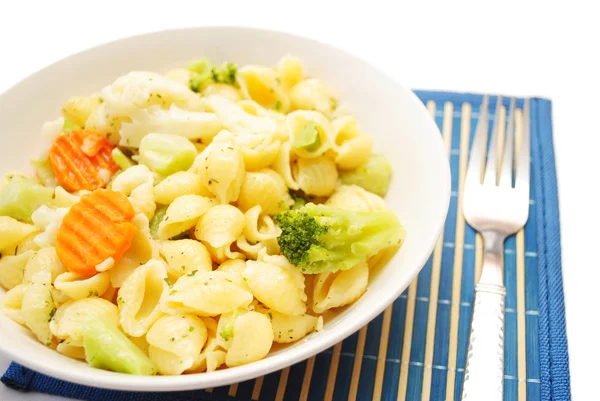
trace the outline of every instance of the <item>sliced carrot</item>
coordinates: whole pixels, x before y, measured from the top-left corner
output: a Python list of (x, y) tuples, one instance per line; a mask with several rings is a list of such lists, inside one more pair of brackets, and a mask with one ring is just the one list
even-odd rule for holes
[(49, 157), (50, 165), (59, 183), (69, 191), (75, 191), (83, 189), (90, 190), (101, 188), (106, 186), (111, 175), (117, 172), (119, 168), (112, 158), (112, 151), (114, 147), (99, 133), (91, 130), (77, 130), (62, 134), (56, 139), (51, 148)]
[[(90, 133), (84, 137), (83, 143), (81, 149), (87, 156), (92, 157), (96, 155), (103, 149), (107, 142), (106, 138), (100, 134), (94, 131), (87, 131)], [(112, 147), (111, 150), (112, 153)]]
[(131, 245), (136, 228), (131, 222), (135, 214), (132, 206), (125, 194), (105, 189), (99, 189), (81, 197), (80, 201), (71, 208), (64, 218), (57, 234), (56, 252), (59, 258), (66, 268), (75, 273), (89, 276), (97, 273), (96, 267), (111, 256), (116, 262)]

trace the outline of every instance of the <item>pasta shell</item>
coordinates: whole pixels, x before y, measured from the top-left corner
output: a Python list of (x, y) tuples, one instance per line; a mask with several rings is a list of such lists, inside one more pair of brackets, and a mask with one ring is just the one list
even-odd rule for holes
[(117, 326), (119, 322), (119, 312), (117, 306), (112, 303), (101, 298), (85, 298), (74, 301), (70, 301), (60, 306), (50, 322), (50, 329), (55, 336), (60, 339), (68, 340), (70, 345), (78, 347), (83, 346), (82, 328), (89, 319), (101, 318), (114, 325)]
[(261, 207), (262, 212), (271, 215), (275, 214), (288, 209), (293, 202), (284, 181), (281, 176), (271, 169), (264, 169), (259, 171), (246, 173), (240, 192), (238, 199), (238, 206), (243, 212), (257, 205)]
[(160, 374), (167, 375), (178, 375), (189, 369), (193, 369), (199, 362), (199, 358), (201, 351), (205, 344), (207, 339), (207, 329), (205, 324), (200, 318), (187, 314), (182, 315), (163, 316), (151, 327), (146, 336), (147, 341), (149, 345), (149, 355)]
[(76, 300), (85, 298), (102, 296), (110, 286), (110, 277), (108, 272), (102, 272), (90, 277), (80, 275), (76, 273), (67, 272), (59, 275), (54, 282), (54, 287), (65, 294), (70, 298)]
[(169, 291), (166, 268), (163, 261), (152, 260), (136, 269), (124, 282), (118, 293), (118, 299), (120, 314), (120, 322), (124, 332), (132, 336), (137, 337), (145, 334), (154, 322), (160, 318), (163, 313), (160, 308), (160, 303), (162, 298), (167, 296)]
[(23, 280), (25, 267), (29, 260), (36, 253), (30, 250), (26, 252), (18, 255), (11, 256), (11, 255), (0, 257), (0, 285), (6, 289), (9, 290), (20, 284)]
[(183, 276), (177, 280), (169, 294), (163, 303), (162, 308), (166, 313), (192, 313), (202, 316), (216, 316), (233, 311), (238, 308), (245, 308), (252, 302), (253, 298), (252, 294), (235, 283), (235, 277), (227, 273), (220, 271), (214, 271), (207, 273), (194, 273)]
[(229, 205), (217, 205), (208, 210), (200, 219), (196, 225), (195, 236), (200, 240), (209, 244), (214, 248), (218, 248), (226, 246), (232, 243), (242, 234), (245, 223), (245, 219), (243, 213), (236, 207)]
[(303, 291), (304, 287), (304, 278), (302, 274), (292, 266), (291, 269), (267, 262), (247, 261), (247, 266), (245, 276), (249, 287), (254, 295), (258, 300), (269, 308), (290, 316), (297, 316), (306, 313), (306, 296)]
[(205, 214), (214, 204), (214, 200), (209, 198), (198, 195), (185, 195), (175, 199), (167, 209), (165, 216), (159, 225), (157, 234), (159, 239), (166, 240), (171, 238), (195, 226), (201, 216)]
[(368, 282), (369, 269), (365, 261), (350, 269), (331, 273), (322, 273), (315, 276), (315, 280), (313, 296), (313, 303), (312, 308), (315, 313), (322, 313), (329, 309), (343, 306), (351, 303), (357, 300), (366, 290)]
[(226, 356), (226, 364), (230, 367), (238, 366), (246, 364), (262, 359), (268, 354), (273, 342), (273, 331), (270, 320), (262, 314), (252, 311), (239, 316), (235, 321), (233, 331), (233, 340)]
[(160, 254), (167, 264), (167, 271), (169, 276), (177, 278), (194, 271), (201, 272), (208, 272), (212, 271), (212, 261), (209, 253), (205, 246), (198, 241), (190, 239), (184, 239), (173, 241), (162, 241), (160, 245)]
[(332, 194), (336, 187), (338, 176), (338, 172), (335, 163), (329, 158), (325, 156), (321, 156), (316, 158), (298, 160), (294, 174), (299, 187), (305, 193), (309, 195), (322, 196), (328, 196)]

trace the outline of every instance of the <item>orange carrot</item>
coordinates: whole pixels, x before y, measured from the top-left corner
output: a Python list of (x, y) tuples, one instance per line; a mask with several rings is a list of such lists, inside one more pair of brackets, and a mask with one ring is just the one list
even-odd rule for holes
[(51, 167), (59, 183), (66, 189), (70, 191), (75, 191), (83, 189), (92, 190), (105, 187), (108, 182), (106, 173), (102, 174), (103, 170), (110, 176), (119, 170), (118, 166), (112, 159), (111, 153), (114, 147), (100, 133), (90, 130), (79, 130), (61, 134), (56, 140), (51, 147), (49, 159)]
[(57, 234), (56, 252), (59, 258), (66, 268), (75, 273), (89, 276), (97, 273), (96, 266), (112, 256), (116, 262), (131, 245), (136, 228), (131, 222), (134, 216), (134, 210), (127, 197), (121, 193), (104, 189), (100, 189), (81, 197), (80, 201), (71, 208), (64, 218)]
[(106, 138), (100, 134), (94, 131), (87, 131), (90, 133), (84, 137), (83, 143), (81, 147), (83, 153), (90, 157), (97, 155), (104, 147), (107, 142)]

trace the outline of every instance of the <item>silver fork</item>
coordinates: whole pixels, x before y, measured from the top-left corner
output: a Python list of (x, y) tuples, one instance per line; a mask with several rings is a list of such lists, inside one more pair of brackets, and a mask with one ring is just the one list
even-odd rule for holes
[[(463, 210), (466, 221), (482, 235), (484, 244), (483, 271), (475, 289), (475, 300), (461, 400), (485, 401), (503, 401), (504, 367), (504, 336), (505, 290), (503, 278), (503, 246), (505, 239), (523, 227), (528, 219), (529, 203), (530, 157), (529, 100), (525, 100), (521, 144), (515, 164), (513, 160), (515, 129), (515, 117), (516, 99), (511, 99), (502, 160), (501, 165), (497, 159), (502, 99), (498, 97), (489, 152), (486, 163), (487, 136), (489, 119), (489, 99), (486, 94), (480, 109), (480, 115), (473, 143), (465, 180)], [(515, 170), (513, 187), (513, 164)]]

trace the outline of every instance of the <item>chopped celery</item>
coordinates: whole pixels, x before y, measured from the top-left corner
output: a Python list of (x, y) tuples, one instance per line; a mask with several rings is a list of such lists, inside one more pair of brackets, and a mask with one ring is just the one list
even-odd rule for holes
[(137, 375), (152, 375), (156, 374), (156, 369), (152, 361), (130, 340), (115, 326), (109, 323), (105, 320), (97, 316), (93, 316), (82, 326), (83, 344), (87, 362), (93, 367), (112, 371)]
[(106, 189), (112, 189), (112, 186), (117, 176), (119, 176), (123, 171), (124, 170), (120, 170), (113, 174), (112, 176), (106, 187)]
[[(149, 223), (150, 234), (153, 239), (158, 239), (158, 231), (160, 223), (164, 220), (168, 206), (166, 205), (159, 205), (157, 208), (153, 217)], [(189, 231), (184, 231), (168, 239), (172, 240), (176, 240), (189, 238)]]
[(58, 182), (51, 167), (48, 159), (43, 160), (35, 159), (31, 159), (30, 163), (32, 167), (35, 171), (38, 178), (44, 186), (49, 187), (54, 187), (58, 185)]
[(366, 163), (354, 170), (346, 172), (341, 172), (340, 177), (342, 183), (349, 185), (357, 185), (368, 191), (383, 197), (387, 193), (392, 175), (392, 169), (391, 165), (386, 157), (378, 154), (373, 154), (367, 161)]
[(81, 126), (80, 126), (76, 124), (68, 118), (65, 117), (64, 119), (63, 132), (72, 132), (70, 131), (81, 129)]
[(139, 151), (139, 163), (145, 165), (152, 171), (162, 175), (169, 175), (179, 171), (187, 170), (192, 164), (197, 154), (197, 150), (193, 143), (186, 138), (180, 136), (167, 134), (150, 133), (141, 140)]
[(319, 133), (316, 124), (313, 122), (309, 122), (304, 125), (294, 143), (294, 148), (302, 148), (308, 151), (313, 151), (317, 149), (321, 144)]
[(228, 341), (233, 337), (234, 333), (234, 325), (235, 321), (238, 316), (238, 311), (236, 310), (233, 314), (225, 318), (222, 315), (221, 319), (226, 319), (225, 323), (223, 324), (219, 334), (223, 340), (227, 342)]
[(118, 165), (121, 170), (125, 170), (136, 165), (133, 161), (126, 156), (119, 148), (114, 148), (112, 151), (112, 158), (114, 162)]
[(23, 221), (30, 222), (32, 213), (42, 205), (51, 203), (55, 189), (43, 186), (26, 178), (19, 176), (14, 176), (0, 191), (0, 215), (7, 216)]
[(149, 224), (150, 233), (152, 238), (154, 239), (158, 239), (158, 235), (157, 232), (160, 224), (164, 218), (165, 217), (168, 206), (167, 206), (162, 205), (157, 208), (153, 217), (150, 221)]

